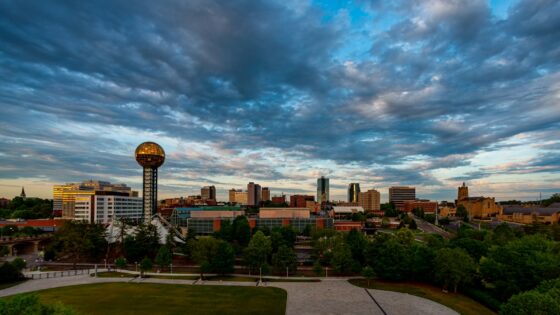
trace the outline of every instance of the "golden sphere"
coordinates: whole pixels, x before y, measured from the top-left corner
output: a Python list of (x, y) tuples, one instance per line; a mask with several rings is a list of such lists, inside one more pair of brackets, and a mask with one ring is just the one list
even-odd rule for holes
[(153, 168), (157, 168), (161, 166), (164, 162), (165, 158), (165, 153), (162, 147), (156, 143), (152, 142), (144, 142), (137, 147), (135, 153), (135, 157), (138, 163), (143, 167)]

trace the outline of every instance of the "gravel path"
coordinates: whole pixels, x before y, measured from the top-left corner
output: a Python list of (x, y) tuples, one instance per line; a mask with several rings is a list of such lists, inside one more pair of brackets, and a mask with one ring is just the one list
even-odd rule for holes
[[(327, 279), (320, 282), (270, 282), (267, 286), (285, 289), (288, 293), (286, 315), (295, 315), (318, 314), (324, 315), (333, 314), (358, 314), (393, 315), (404, 314), (420, 315), (424, 314), (445, 315), (454, 315), (458, 313), (438, 303), (418, 297), (401, 293), (377, 290), (366, 290), (350, 284), (346, 279)], [(149, 278), (145, 279), (123, 278), (97, 278), (86, 275), (61, 278), (53, 278), (37, 280), (30, 280), (18, 285), (0, 291), (0, 297), (29, 292), (59, 287), (85, 284), (115, 282), (152, 283), (159, 283), (193, 285), (194, 280), (180, 280)], [(243, 286), (255, 286), (255, 282), (206, 281), (195, 285), (220, 285)]]

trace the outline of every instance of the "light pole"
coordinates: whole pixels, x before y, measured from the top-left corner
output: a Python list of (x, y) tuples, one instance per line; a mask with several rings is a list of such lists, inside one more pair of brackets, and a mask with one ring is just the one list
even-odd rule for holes
[(173, 273), (173, 269), (172, 268), (173, 266), (171, 262), (170, 267), (170, 271), (172, 275)]
[(325, 269), (326, 274), (325, 277), (328, 278), (328, 266), (326, 266)]
[(286, 277), (289, 277), (289, 267), (286, 267)]
[(135, 271), (138, 272), (138, 262), (135, 262)]
[(262, 284), (262, 267), (259, 267), (259, 275), (260, 281)]

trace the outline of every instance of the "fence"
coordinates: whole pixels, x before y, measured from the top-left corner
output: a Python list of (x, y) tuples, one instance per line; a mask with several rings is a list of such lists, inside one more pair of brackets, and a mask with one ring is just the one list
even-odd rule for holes
[(26, 274), (26, 278), (33, 280), (43, 279), (54, 278), (60, 278), (73, 276), (84, 275), (89, 275), (92, 270), (90, 269), (82, 269), (78, 270), (74, 270), (56, 271), (49, 272), (33, 273)]

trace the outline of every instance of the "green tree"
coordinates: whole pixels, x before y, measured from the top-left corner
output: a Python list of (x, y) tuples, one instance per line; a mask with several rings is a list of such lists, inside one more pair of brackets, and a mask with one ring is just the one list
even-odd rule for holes
[(30, 315), (76, 315), (77, 313), (71, 309), (59, 303), (53, 305), (49, 304), (42, 304), (37, 295), (31, 294), (24, 294), (22, 295), (17, 295), (9, 299), (0, 300), (0, 315), (19, 315), (23, 314)]
[(150, 258), (145, 257), (147, 258), (142, 259), (142, 260), (140, 263), (140, 269), (141, 273), (140, 276), (141, 278), (144, 277), (144, 273), (147, 271), (149, 271), (153, 268), (153, 264)]
[(130, 261), (138, 261), (146, 257), (154, 257), (160, 247), (159, 240), (159, 235), (155, 226), (150, 224), (143, 224), (136, 227), (136, 232), (133, 236), (129, 236), (125, 237), (124, 242), (124, 246), (125, 257)]
[(22, 279), (23, 277), (22, 273), (18, 270), (15, 266), (8, 262), (4, 262), (0, 267), (0, 283), (8, 283), (17, 281)]
[(492, 239), (495, 243), (499, 245), (503, 245), (515, 239), (515, 235), (509, 224), (508, 224), (504, 222), (496, 227), (493, 232), (492, 235)]
[(402, 244), (406, 246), (410, 246), (414, 241), (415, 236), (413, 232), (406, 228), (403, 228), (398, 231), (395, 235), (398, 241)]
[(71, 259), (75, 269), (77, 263), (88, 259), (99, 260), (107, 249), (107, 242), (105, 238), (105, 228), (99, 224), (91, 224), (73, 221), (66, 221), (55, 234), (54, 241), (58, 243), (57, 247), (61, 253)]
[(125, 269), (127, 265), (127, 261), (123, 256), (119, 257), (115, 260), (115, 264), (117, 268), (121, 269)]
[(200, 274), (201, 279), (203, 278), (203, 274), (212, 270), (211, 263), (212, 257), (216, 254), (219, 243), (215, 238), (209, 237), (197, 239), (193, 239), (189, 240), (191, 251), (191, 256), (194, 261), (199, 264)]
[(417, 225), (416, 221), (413, 219), (412, 219), (408, 227), (408, 228), (412, 230), (416, 230), (418, 228)]
[(288, 272), (295, 272), (297, 268), (297, 256), (293, 250), (293, 249), (285, 245), (281, 245), (276, 253), (272, 255), (272, 262), (273, 266), (277, 272), (281, 273), (288, 269)]
[(366, 263), (373, 268), (377, 276), (383, 279), (396, 280), (400, 280), (407, 279), (410, 274), (411, 261), (413, 256), (409, 248), (397, 240), (397, 238), (389, 235), (380, 235), (366, 247)]
[(560, 277), (560, 256), (558, 244), (541, 235), (529, 235), (521, 238), (513, 240), (502, 246), (492, 246), (488, 252), (487, 257), (483, 257), (480, 262), (480, 270), (483, 280), (494, 288), (495, 294), (503, 301), (507, 300), (511, 295), (534, 288), (543, 281)]
[(233, 247), (228, 243), (224, 241), (219, 241), (214, 255), (210, 258), (210, 266), (212, 271), (221, 274), (226, 274), (234, 272), (235, 258), (235, 253)]
[(362, 275), (367, 281), (367, 285), (368, 289), (370, 285), (370, 280), (374, 279), (375, 277), (375, 271), (369, 266), (367, 266), (362, 269)]
[(468, 221), (468, 212), (464, 205), (458, 205), (456, 209), (456, 217), (462, 218), (464, 221)]
[(553, 298), (551, 295), (534, 291), (529, 291), (514, 296), (509, 299), (507, 303), (503, 305), (500, 314), (509, 315), (547, 315), (560, 314), (560, 305), (557, 299)]
[(461, 284), (465, 284), (470, 283), (476, 270), (476, 266), (472, 258), (463, 249), (457, 248), (442, 248), (437, 252), (434, 260), (436, 281), (442, 284), (444, 289), (446, 289), (451, 286), (453, 287), (453, 291), (457, 293), (457, 287)]
[(243, 247), (247, 246), (251, 238), (251, 230), (247, 218), (244, 216), (237, 216), (234, 220), (232, 227), (233, 231), (233, 240)]
[(172, 263), (173, 254), (171, 249), (168, 245), (164, 245), (162, 246), (161, 246), (155, 258), (155, 263), (162, 269), (163, 269), (168, 266)]
[(352, 258), (358, 263), (363, 264), (365, 261), (364, 251), (367, 244), (367, 240), (362, 233), (355, 229), (353, 229), (346, 235), (345, 240), (346, 244), (348, 245), (350, 249), (352, 254)]
[(357, 269), (355, 261), (352, 258), (352, 253), (349, 246), (344, 243), (341, 243), (334, 248), (333, 253), (331, 260), (331, 264), (334, 270), (339, 273), (346, 273)]
[(313, 272), (318, 276), (322, 276), (324, 273), (324, 269), (319, 260), (316, 260), (313, 265)]
[(26, 261), (19, 257), (16, 257), (11, 263), (20, 273), (26, 266)]
[(262, 233), (262, 231), (258, 231), (251, 239), (247, 247), (244, 251), (243, 259), (245, 264), (251, 271), (255, 271), (267, 265), (268, 257), (272, 251), (272, 245), (271, 240)]
[(453, 247), (462, 248), (473, 258), (475, 262), (478, 262), (482, 256), (486, 255), (488, 248), (487, 244), (485, 242), (474, 239), (468, 238), (458, 238), (451, 240), (450, 245)]

